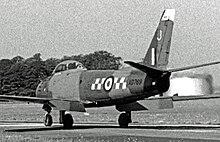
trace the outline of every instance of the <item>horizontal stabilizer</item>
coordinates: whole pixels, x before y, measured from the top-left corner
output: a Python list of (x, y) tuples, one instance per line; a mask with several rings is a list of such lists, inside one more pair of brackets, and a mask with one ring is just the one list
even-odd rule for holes
[(201, 67), (213, 65), (218, 64), (220, 63), (219, 61), (217, 62), (213, 62), (204, 64), (191, 66), (179, 68), (174, 69), (170, 69), (167, 71), (171, 72), (175, 72), (187, 70)]
[(216, 99), (220, 99), (220, 95), (218, 94), (216, 95), (198, 95), (182, 96), (172, 96), (156, 97), (151, 97), (144, 100), (147, 100), (149, 101), (156, 100), (171, 99), (173, 101), (186, 101), (197, 100), (201, 100)]
[(165, 70), (158, 69), (154, 67), (146, 65), (140, 64), (141, 63), (137, 63), (130, 61), (126, 61), (123, 63), (129, 64), (129, 65), (142, 71), (149, 74), (149, 76), (153, 77), (157, 77), (163, 74), (164, 73), (171, 72), (169, 73), (176, 72), (177, 72), (191, 69), (203, 67), (217, 64), (220, 64), (220, 61), (216, 62), (214, 62), (203, 64), (191, 66), (178, 68), (171, 69)]
[(141, 63), (137, 63), (130, 61), (125, 61), (124, 63), (128, 64), (133, 67), (138, 69), (148, 74), (148, 75), (152, 77), (156, 77), (161, 76), (164, 72), (168, 72), (167, 71), (158, 69), (151, 66), (145, 65), (139, 64)]

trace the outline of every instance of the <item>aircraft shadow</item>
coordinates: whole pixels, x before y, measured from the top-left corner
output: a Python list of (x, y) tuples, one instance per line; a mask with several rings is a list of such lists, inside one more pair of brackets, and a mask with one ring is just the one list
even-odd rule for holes
[(120, 128), (117, 126), (96, 126), (90, 125), (92, 126), (87, 126), (81, 125), (83, 126), (74, 126), (70, 128), (65, 128), (62, 126), (57, 126), (47, 127), (35, 128), (31, 127), (33, 128), (27, 128), (21, 129), (23, 128), (15, 129), (9, 129), (3, 131), (5, 132), (23, 132), (38, 131), (44, 131), (59, 130), (72, 130), (83, 129), (87, 129), (102, 128)]
[(105, 126), (89, 125), (84, 125), (80, 126), (74, 126), (71, 128), (66, 129), (61, 126), (44, 127), (38, 128), (27, 128), (21, 129), (23, 128), (15, 129), (7, 129), (3, 131), (6, 132), (23, 132), (40, 131), (44, 131), (61, 130), (72, 130), (87, 129), (104, 128), (109, 129), (107, 128), (124, 129), (148, 129), (165, 130), (177, 130), (181, 129), (185, 130), (192, 129), (219, 129), (220, 127), (204, 126), (172, 126), (130, 126), (127, 128), (121, 128), (118, 126)]

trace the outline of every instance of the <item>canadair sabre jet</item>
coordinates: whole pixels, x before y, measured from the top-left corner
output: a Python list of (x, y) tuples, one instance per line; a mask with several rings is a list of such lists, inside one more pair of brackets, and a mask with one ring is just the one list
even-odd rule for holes
[[(69, 128), (73, 126), (73, 119), (70, 113), (66, 111), (86, 112), (86, 108), (110, 106), (115, 106), (118, 111), (123, 112), (118, 119), (119, 127), (127, 127), (132, 122), (131, 117), (131, 111), (143, 110), (143, 107), (138, 101), (160, 94), (162, 94), (168, 90), (170, 85), (170, 79), (171, 73), (220, 63), (220, 62), (215, 62), (199, 65), (173, 69), (167, 69), (169, 55), (170, 51), (171, 39), (174, 22), (175, 9), (166, 9), (163, 13), (148, 50), (142, 62), (137, 63), (130, 61), (124, 62), (132, 67), (126, 68), (122, 68), (118, 70), (88, 70), (79, 62), (70, 60), (59, 63), (54, 70), (51, 76), (41, 82), (36, 89), (36, 97), (28, 97), (8, 96), (2, 95), (0, 98), (12, 100), (33, 102), (34, 103), (40, 103), (44, 106), (42, 108), (47, 112), (44, 122), (45, 126), (52, 126), (52, 116), (50, 115), (52, 108), (60, 111), (60, 122), (64, 127)], [(160, 105), (159, 108), (166, 108), (168, 101), (165, 99), (159, 99), (164, 103), (153, 103)]]

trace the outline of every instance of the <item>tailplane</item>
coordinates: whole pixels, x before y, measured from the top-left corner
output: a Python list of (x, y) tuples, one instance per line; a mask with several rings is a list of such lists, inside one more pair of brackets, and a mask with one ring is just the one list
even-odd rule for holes
[(143, 61), (143, 64), (149, 66), (155, 67), (156, 68), (165, 70), (167, 67), (169, 56), (171, 41), (172, 34), (174, 21), (175, 11), (174, 9), (165, 9), (161, 17), (160, 22), (157, 28), (150, 45), (146, 55)]

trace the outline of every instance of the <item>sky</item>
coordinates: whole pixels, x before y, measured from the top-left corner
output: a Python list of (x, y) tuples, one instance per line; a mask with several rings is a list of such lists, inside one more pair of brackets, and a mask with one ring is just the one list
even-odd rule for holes
[[(43, 60), (52, 57), (57, 58), (61, 58), (65, 55), (67, 56), (92, 53), (93, 51), (105, 50), (112, 53), (113, 55), (122, 57), (125, 60), (139, 61), (144, 57), (157, 26), (161, 15), (164, 9), (171, 8), (176, 10), (175, 20), (171, 48), (169, 68), (173, 68), (204, 63), (215, 61), (220, 61), (219, 51), (220, 39), (220, 0), (126, 0), (36, 0), (2, 0), (0, 4), (0, 59), (10, 59), (18, 55), (27, 58), (32, 56), (36, 53), (41, 53)], [(220, 86), (220, 65), (213, 65), (215, 66), (190, 70), (190, 72), (212, 74), (214, 79), (214, 84)]]

